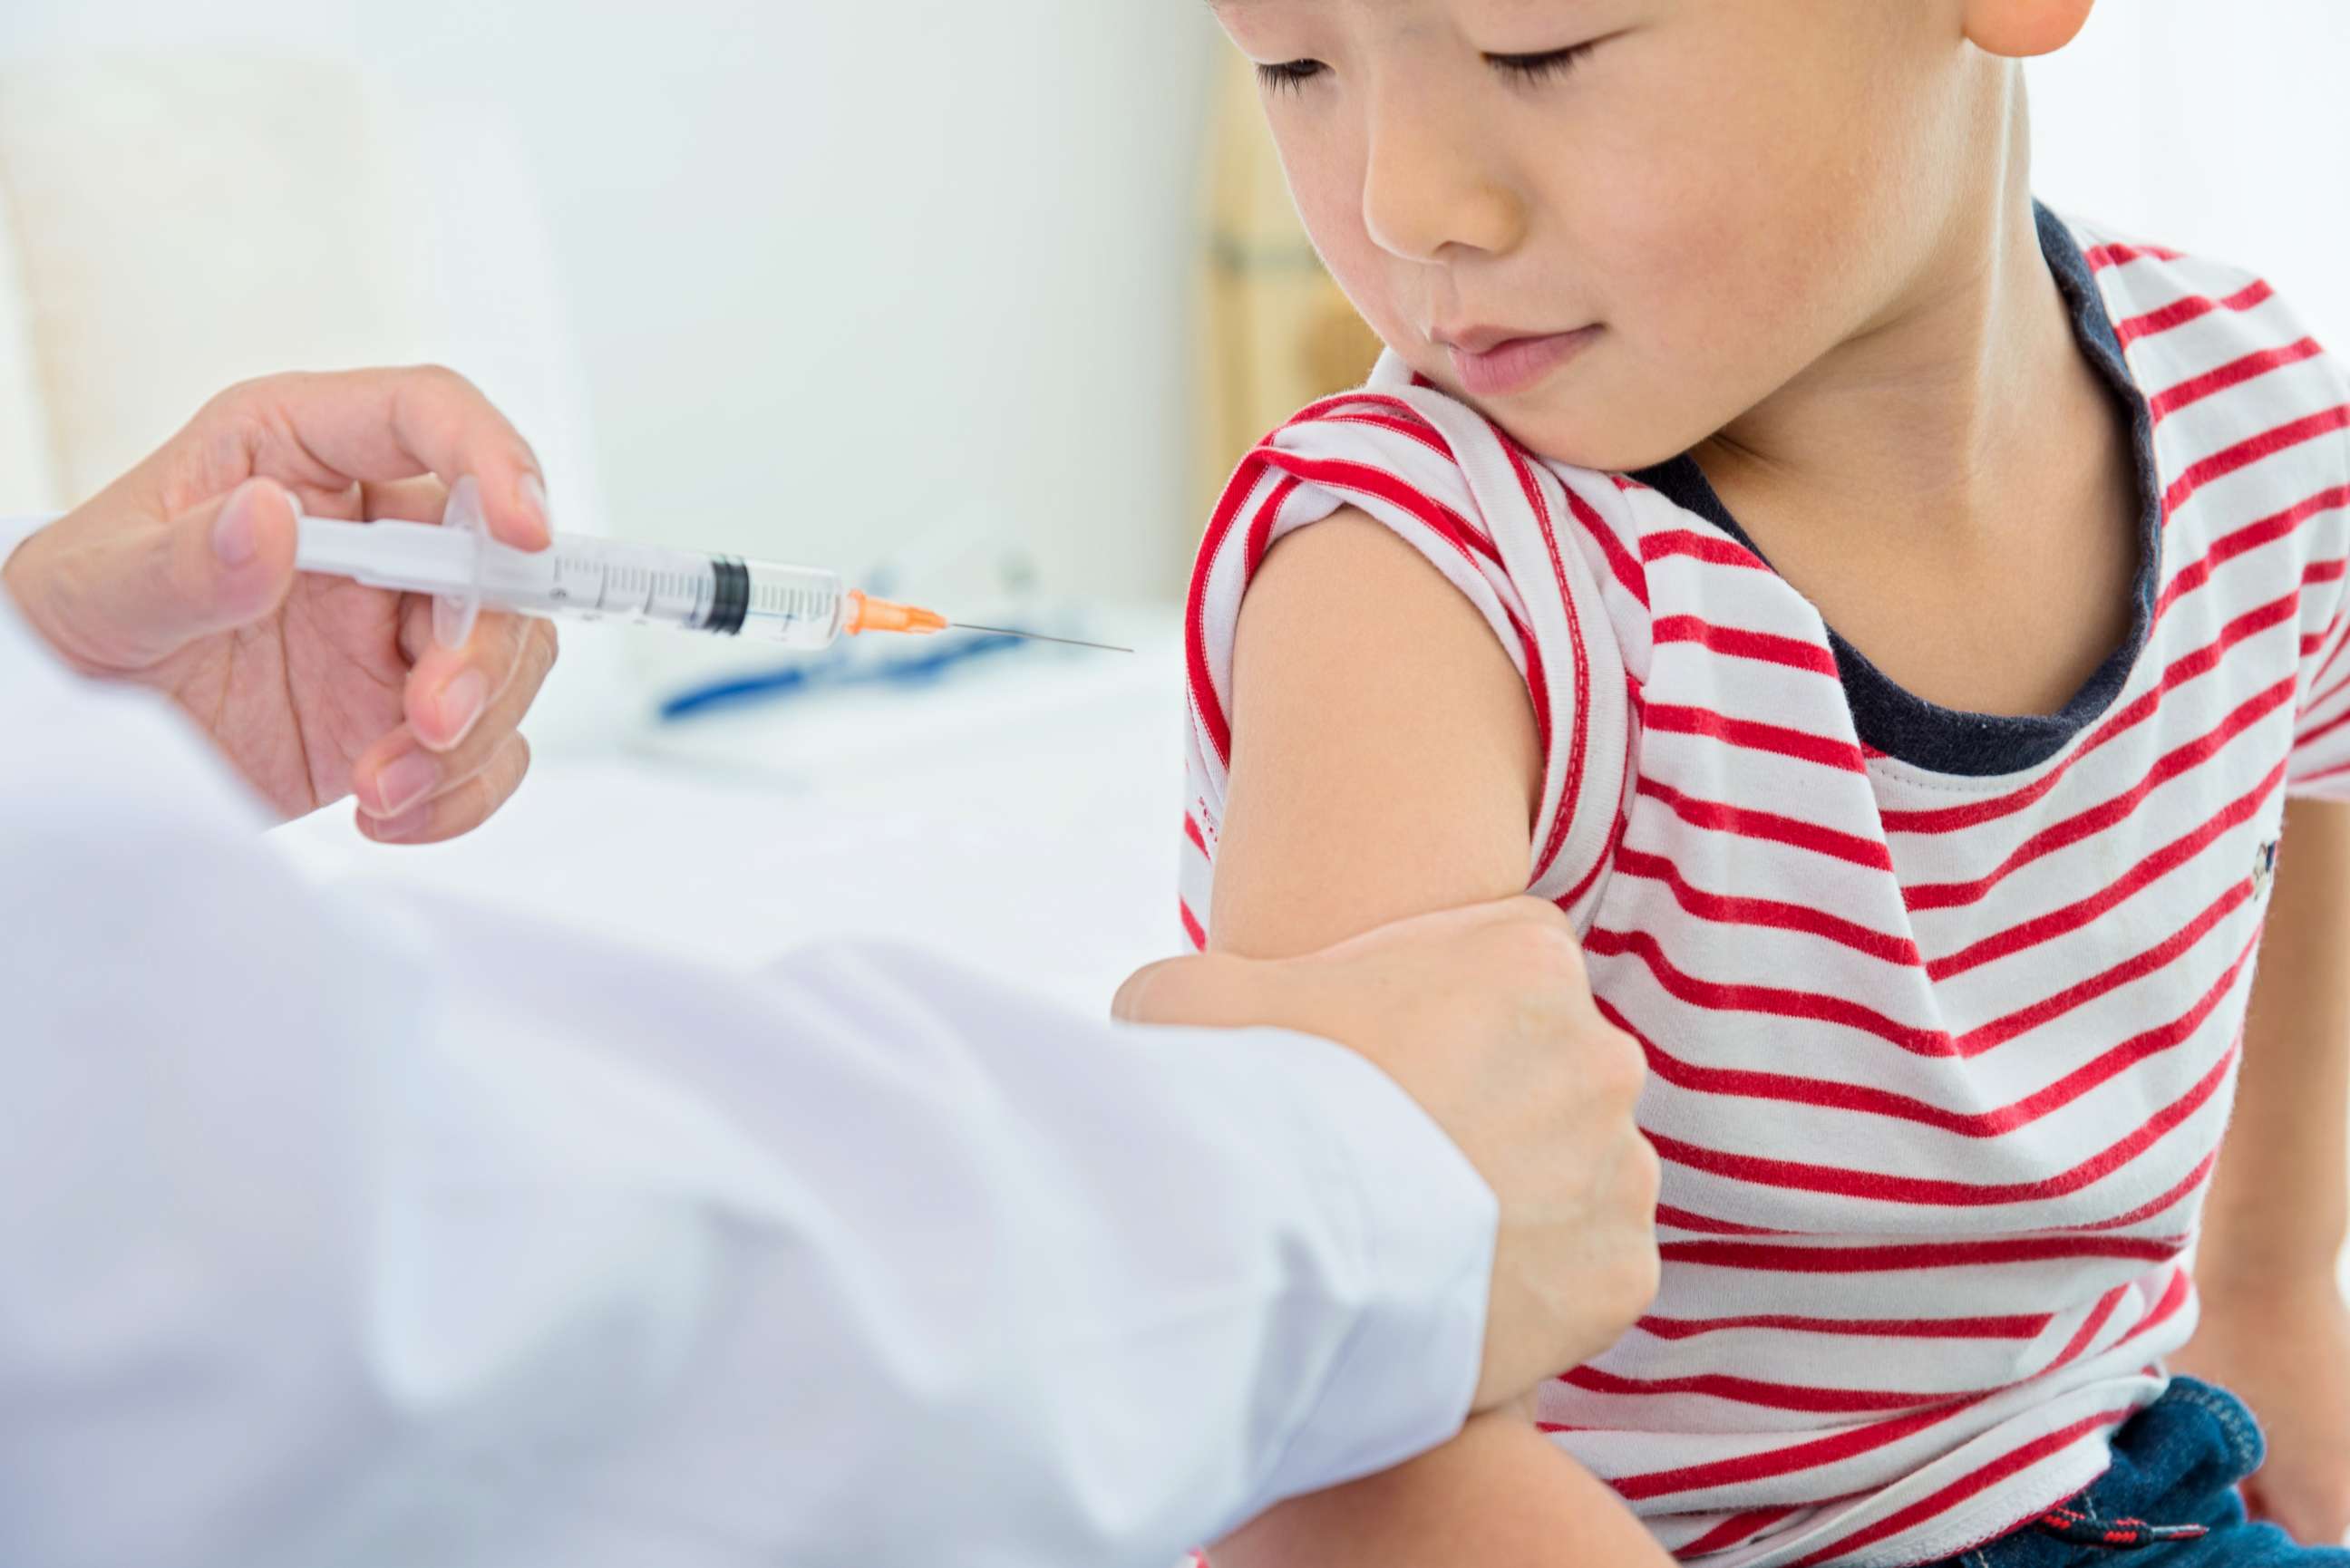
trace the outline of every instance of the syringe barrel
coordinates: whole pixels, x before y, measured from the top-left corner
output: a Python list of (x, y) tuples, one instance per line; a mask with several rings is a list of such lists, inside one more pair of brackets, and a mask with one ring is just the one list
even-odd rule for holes
[(841, 636), (847, 620), (848, 599), (840, 576), (822, 569), (736, 561), (746, 578), (747, 598), (740, 628), (742, 635), (807, 650), (827, 648)]
[(756, 639), (810, 651), (829, 647), (844, 631), (849, 598), (836, 573), (585, 535), (558, 535), (546, 550), (527, 553), (492, 540), (468, 510), (460, 525), (302, 518), (296, 561), (303, 570), (332, 572), (378, 587), (436, 596), (436, 634), (454, 643), (469, 633), (476, 606), (549, 617), (590, 619), (611, 618)]
[(744, 562), (737, 558), (599, 538), (567, 535), (541, 553), (526, 553), (491, 544), (485, 553), (482, 587), (485, 601), (582, 618), (613, 618), (730, 635), (738, 634), (811, 650), (828, 647), (840, 634), (845, 594), (838, 576), (823, 570)]

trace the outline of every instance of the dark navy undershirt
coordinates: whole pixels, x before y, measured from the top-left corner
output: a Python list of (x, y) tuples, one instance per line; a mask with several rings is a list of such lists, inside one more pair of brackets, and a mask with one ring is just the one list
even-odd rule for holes
[[(2138, 660), (2150, 636), (2159, 581), (2163, 512), (2162, 491), (2153, 452), (2152, 421), (2145, 398), (2127, 370), (2122, 348), (2085, 256), (2060, 219), (2035, 202), (2038, 234), (2043, 254), (2069, 306), (2078, 342), (2111, 389), (2132, 434), (2140, 499), (2140, 558), (2128, 636), (2060, 711), (2044, 716), (2004, 716), (1951, 710), (1928, 701), (1898, 685), (1831, 628), (1829, 637), (1859, 739), (1871, 747), (1918, 768), (1952, 776), (1994, 776), (2029, 768), (2051, 758), (2111, 707)], [(1685, 454), (1632, 476), (1717, 526), (1761, 556), (1761, 553), (1726, 508), (1693, 457)]]

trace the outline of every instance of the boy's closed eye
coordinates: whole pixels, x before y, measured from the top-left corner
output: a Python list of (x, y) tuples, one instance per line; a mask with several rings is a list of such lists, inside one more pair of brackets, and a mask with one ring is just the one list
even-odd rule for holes
[[(1945, 210), (1988, 166), (1981, 140), (2006, 125), (2008, 52), (2047, 47), (2085, 12), (2087, 0), (1963, 0), (1891, 6), (1879, 0), (1211, 0), (1212, 13), (1263, 78), (1265, 112), (1305, 224), (1330, 272), (1373, 329), (1422, 378), (1473, 402), (1542, 455), (1596, 469), (1634, 470), (1672, 457), (1723, 429), (1871, 322), (1899, 314), (1932, 271), (1931, 236), (1950, 230)], [(1465, 327), (1478, 338), (1537, 342), (1591, 331), (1576, 353), (1542, 357), (1528, 375), (1474, 378), (1447, 350)]]
[[(1534, 53), (1483, 53), (1483, 58), (1503, 78), (1524, 86), (1539, 85), (1567, 74), (1607, 40), (1603, 38)], [(1261, 83), (1271, 91), (1297, 91), (1309, 82), (1328, 75), (1329, 67), (1320, 60), (1305, 58), (1257, 64), (1256, 70)]]

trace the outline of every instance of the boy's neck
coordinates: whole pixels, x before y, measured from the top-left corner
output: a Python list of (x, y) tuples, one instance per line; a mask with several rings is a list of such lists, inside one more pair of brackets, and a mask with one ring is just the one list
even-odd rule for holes
[[(1981, 174), (1949, 206), (1945, 238), (1880, 316), (1696, 450), (1717, 485), (1800, 509), (1810, 528), (1863, 527), (1881, 533), (1889, 515), (1911, 527), (1974, 535), (2016, 516), (2018, 496), (2030, 493), (2045, 507), (2051, 481), (2085, 472), (2078, 436), (2084, 413), (2110, 427), (2110, 395), (2076, 344), (2069, 307), (2043, 253), (2029, 182), (2029, 127), (2018, 82), (1999, 109), (2002, 156), (1977, 163)], [(2085, 471), (2107, 472), (2098, 458)]]

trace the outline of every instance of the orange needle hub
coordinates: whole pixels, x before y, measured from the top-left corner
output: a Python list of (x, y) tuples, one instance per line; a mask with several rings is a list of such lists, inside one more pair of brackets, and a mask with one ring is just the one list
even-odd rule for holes
[(930, 635), (947, 629), (949, 624), (943, 617), (931, 610), (870, 597), (857, 590), (847, 593), (844, 630), (850, 636), (866, 632), (888, 632), (916, 635)]

